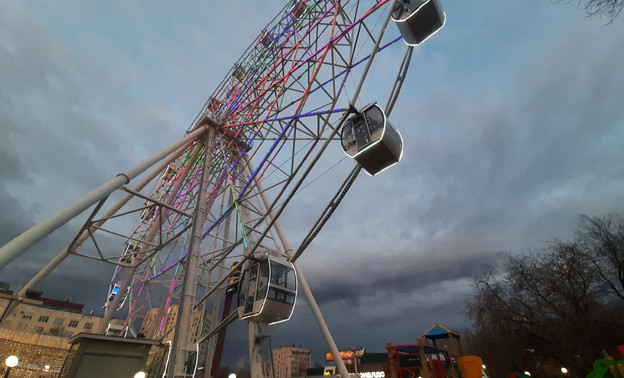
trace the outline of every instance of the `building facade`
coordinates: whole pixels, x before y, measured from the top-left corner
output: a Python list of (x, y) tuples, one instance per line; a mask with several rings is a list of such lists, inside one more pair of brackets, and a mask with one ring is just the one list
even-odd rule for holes
[[(151, 339), (159, 339), (164, 342), (172, 340), (177, 319), (178, 313), (178, 305), (171, 305), (165, 310), (158, 308), (148, 310), (141, 325), (140, 334), (142, 338)], [(194, 310), (191, 315), (189, 327), (190, 343), (196, 343), (198, 340), (203, 328), (203, 310)]]
[[(147, 339), (155, 339), (172, 333), (177, 318), (178, 306), (174, 305), (168, 307), (166, 311), (160, 308), (154, 308), (147, 311), (141, 326), (140, 334)], [(170, 340), (170, 336), (165, 339)]]
[[(41, 296), (41, 292), (33, 291), (29, 292), (28, 297), (21, 301), (16, 301), (13, 297), (13, 292), (6, 290), (0, 290), (0, 358), (3, 362), (7, 355), (17, 355), (20, 362), (12, 371), (12, 375), (23, 377), (57, 377), (61, 367), (72, 345), (68, 341), (69, 337), (82, 333), (93, 333), (101, 323), (103, 317), (82, 313), (83, 305), (68, 301), (60, 301)], [(113, 319), (109, 324), (113, 329), (123, 329), (123, 320)]]
[(10, 292), (0, 293), (0, 328), (28, 333), (68, 338), (81, 332), (91, 333), (98, 328), (102, 318), (91, 314), (82, 314), (83, 305), (66, 301), (59, 301), (35, 295), (20, 301), (13, 300)]
[(310, 350), (293, 346), (291, 347), (282, 347), (273, 349), (273, 360), (275, 376), (281, 378), (300, 377), (304, 377), (311, 364), (311, 357)]

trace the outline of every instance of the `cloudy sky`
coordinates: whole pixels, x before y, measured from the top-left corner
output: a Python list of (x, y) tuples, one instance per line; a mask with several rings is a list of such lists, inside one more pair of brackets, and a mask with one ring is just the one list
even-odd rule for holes
[[(624, 211), (624, 22), (587, 17), (575, 4), (553, 3), (547, 0), (441, 1), (448, 18), (445, 28), (416, 50), (407, 82), (391, 118), (406, 140), (402, 162), (375, 179), (362, 174), (332, 220), (299, 261), (339, 348), (363, 347), (381, 353), (387, 340), (396, 344), (411, 343), (436, 322), (461, 330), (467, 323), (463, 307), (470, 296), (473, 277), (497, 262), (500, 252), (518, 253), (545, 246), (551, 238), (570, 239), (579, 214), (598, 215)], [(49, 217), (100, 184), (181, 137), (216, 86), (255, 37), (282, 7), (282, 1), (204, 1), (172, 2), (2, 1), (0, 10), (0, 244), (4, 244), (35, 223)], [(70, 297), (90, 309), (100, 307), (111, 271), (94, 263), (71, 258), (39, 287), (51, 296)], [(66, 226), (0, 271), (0, 279), (17, 288), (71, 241), (81, 220)], [(274, 329), (273, 347), (295, 343), (311, 349), (316, 362), (327, 349), (302, 298), (291, 321)], [(229, 362), (244, 357), (245, 350), (236, 336), (228, 344)], [(313, 185), (301, 194), (310, 198), (310, 209), (327, 205), (316, 202)], [(306, 230), (286, 230), (295, 246)], [(341, 171), (348, 171), (353, 164), (346, 160)]]

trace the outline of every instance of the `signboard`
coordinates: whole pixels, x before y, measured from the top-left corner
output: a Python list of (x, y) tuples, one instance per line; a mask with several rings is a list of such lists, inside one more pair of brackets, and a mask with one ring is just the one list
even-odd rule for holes
[[(357, 357), (362, 357), (365, 353), (365, 349), (362, 349), (358, 350), (339, 351), (342, 360), (352, 360), (356, 358)], [(326, 361), (333, 361), (334, 359), (332, 354), (330, 353), (326, 353)]]
[(375, 371), (373, 372), (363, 372), (359, 373), (360, 378), (385, 378), (385, 372), (383, 371)]

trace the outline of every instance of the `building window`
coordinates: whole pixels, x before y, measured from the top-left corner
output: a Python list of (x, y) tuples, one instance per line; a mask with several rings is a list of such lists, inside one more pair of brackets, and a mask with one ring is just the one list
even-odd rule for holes
[(17, 330), (22, 331), (26, 330), (27, 326), (27, 324), (23, 323), (19, 323), (17, 329)]
[(68, 325), (68, 326), (73, 328), (77, 327), (79, 322), (75, 320), (71, 320)]
[(63, 324), (63, 319), (57, 318), (54, 321), (54, 325), (57, 326), (62, 326)]
[(43, 327), (37, 327), (35, 331), (37, 334), (41, 334), (43, 331)]
[(40, 322), (47, 323), (49, 319), (49, 317), (47, 316), (40, 316), (38, 320)]
[(30, 320), (32, 319), (32, 315), (24, 313), (22, 316), (22, 318), (26, 320)]
[(93, 323), (85, 323), (84, 325), (84, 329), (88, 330), (92, 329), (93, 325)]

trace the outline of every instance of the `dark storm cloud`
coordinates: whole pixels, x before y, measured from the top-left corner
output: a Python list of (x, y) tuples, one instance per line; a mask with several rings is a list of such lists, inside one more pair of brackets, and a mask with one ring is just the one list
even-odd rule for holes
[[(315, 251), (310, 251), (308, 256), (303, 257), (300, 264), (305, 274), (310, 276), (309, 280), (317, 301), (322, 305), (333, 301), (348, 300), (354, 306), (358, 306), (360, 301), (379, 292), (391, 292), (397, 295), (403, 295), (409, 292), (420, 289), (434, 283), (464, 279), (471, 279), (495, 263), (498, 255), (489, 251), (484, 252), (455, 250), (450, 253), (433, 248), (422, 253), (419, 248), (409, 249), (390, 255), (384, 255), (383, 251), (363, 250), (350, 252), (334, 250), (331, 263), (320, 263), (316, 264), (308, 259), (315, 259)], [(377, 259), (371, 258), (375, 253), (379, 253)]]
[[(30, 178), (38, 185), (46, 185), (51, 192), (50, 198), (68, 189), (68, 194), (84, 193), (91, 184), (80, 186), (80, 182), (89, 183), (102, 176), (102, 164), (96, 164), (95, 145), (115, 146), (109, 134), (103, 132), (101, 123), (88, 114), (89, 106), (85, 104), (86, 96), (81, 92), (80, 79), (86, 75), (73, 53), (61, 42), (45, 34), (38, 28), (4, 15), (2, 25), (4, 38), (0, 46), (0, 55), (4, 65), (0, 75), (0, 95), (7, 100), (7, 105), (2, 107), (1, 119), (6, 138), (11, 144), (21, 167), (27, 171)], [(6, 176), (9, 184), (15, 176)], [(22, 193), (35, 195), (34, 191)]]
[[(166, 110), (149, 109), (148, 105), (126, 106), (113, 95), (122, 88), (115, 88), (109, 83), (114, 82), (91, 64), (90, 57), (69, 46), (67, 41), (46, 32), (28, 16), (28, 10), (17, 7), (0, 14), (0, 61), (4, 62), (0, 75), (0, 123), (3, 135), (0, 141), (0, 244), (5, 244), (38, 222), (61, 210), (119, 172), (128, 169), (139, 161), (134, 154), (138, 154), (143, 159), (153, 153), (154, 145), (145, 137), (144, 150), (134, 148), (137, 139), (126, 125), (130, 122), (140, 126), (144, 124), (157, 128), (175, 121), (166, 114)], [(70, 257), (46, 279), (34, 287), (55, 298), (71, 296), (74, 301), (85, 304), (85, 308), (100, 310), (112, 271), (110, 266), (94, 263), (81, 258)], [(31, 278), (72, 241), (84, 220), (85, 213), (30, 249), (10, 263), (0, 274), (0, 280), (11, 283), (13, 291), (18, 289)], [(114, 114), (122, 114), (126, 119), (122, 123)], [(127, 73), (118, 71), (113, 75), (118, 78)], [(159, 148), (166, 144), (167, 140), (155, 145)]]
[[(425, 114), (423, 122), (430, 130), (418, 129), (426, 142), (419, 142), (415, 165), (424, 170), (419, 176), (424, 179), (418, 184), (426, 187), (427, 219), (435, 222), (450, 213), (460, 223), (458, 232), (484, 234), (478, 227), (503, 228), (520, 221), (516, 230), (523, 237), (531, 221), (559, 208), (569, 208), (568, 216), (602, 204), (605, 177), (618, 177), (616, 172), (621, 171), (622, 112), (620, 107), (614, 106), (622, 97), (622, 72), (611, 65), (622, 60), (620, 32), (608, 32), (610, 38), (602, 38), (604, 31), (590, 25), (583, 25), (584, 34), (589, 29), (595, 42), (583, 44), (584, 49), (578, 49), (577, 32), (562, 33), (566, 39), (554, 36), (545, 41), (548, 47), (518, 46), (510, 61), (503, 60), (499, 69), (506, 76), (499, 87), (484, 92), (471, 93), (437, 90), (416, 114)], [(422, 204), (408, 204), (409, 209), (419, 210)], [(520, 66), (515, 59), (521, 54), (524, 65)], [(400, 166), (404, 173), (409, 174), (409, 167)], [(498, 99), (496, 93), (505, 93)]]
[[(11, 195), (9, 187), (13, 187), (18, 188), (22, 185), (32, 185), (32, 180), (26, 171), (17, 153), (7, 137), (0, 139), (0, 175), (3, 179), (0, 182), (0, 216), (0, 244), (4, 244), (13, 237), (19, 234), (24, 227), (32, 222), (32, 218), (36, 212), (36, 208), (32, 207), (30, 209), (17, 198)], [(3, 101), (0, 105), (0, 107), (6, 107), (7, 103)], [(6, 124), (6, 121), (0, 118), (0, 124)]]
[(0, 207), (3, 211), (0, 211), (0, 221), (2, 225), (0, 228), (0, 244), (4, 245), (22, 232), (28, 227), (35, 223), (33, 220), (36, 213), (36, 208), (30, 207), (30, 208), (19, 199), (12, 196), (2, 190), (0, 193)]

